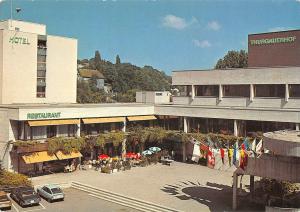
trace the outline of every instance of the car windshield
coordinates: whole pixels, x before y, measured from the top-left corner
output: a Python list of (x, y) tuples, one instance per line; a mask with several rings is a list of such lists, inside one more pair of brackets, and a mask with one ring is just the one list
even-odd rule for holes
[(29, 191), (31, 190), (22, 192), (22, 197), (27, 197), (35, 195), (35, 192), (33, 191)]
[(52, 188), (51, 190), (53, 194), (63, 193), (62, 192), (60, 188), (59, 188)]

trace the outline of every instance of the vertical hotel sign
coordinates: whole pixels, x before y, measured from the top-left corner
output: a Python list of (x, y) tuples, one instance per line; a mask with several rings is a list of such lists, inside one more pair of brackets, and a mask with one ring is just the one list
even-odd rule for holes
[(9, 38), (9, 43), (23, 45), (30, 45), (29, 39), (25, 37), (19, 37), (13, 36)]
[(270, 38), (262, 39), (252, 40), (248, 41), (251, 43), (249, 44), (255, 46), (260, 45), (268, 45), (282, 43), (292, 43), (296, 41), (296, 36), (290, 36), (288, 37), (284, 37)]

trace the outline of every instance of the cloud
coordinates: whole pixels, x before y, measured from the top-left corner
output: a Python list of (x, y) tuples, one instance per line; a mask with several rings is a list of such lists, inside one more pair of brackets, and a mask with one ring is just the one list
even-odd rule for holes
[(300, 3), (300, 0), (296, 0), (296, 2)]
[(217, 31), (221, 28), (221, 25), (216, 21), (212, 21), (208, 23), (208, 28), (212, 30)]
[[(284, 31), (291, 30), (291, 28), (289, 27), (272, 27), (274, 28), (269, 28), (268, 31), (269, 32)], [(300, 3), (300, 0), (299, 1)]]
[(194, 45), (201, 48), (207, 48), (212, 46), (212, 44), (207, 40), (201, 40), (203, 41), (198, 40), (194, 39), (196, 40), (193, 40)]
[(166, 15), (162, 20), (162, 26), (169, 28), (177, 29), (178, 30), (182, 30), (193, 24), (197, 23), (199, 21), (194, 17), (189, 21), (186, 20), (186, 19), (170, 14), (168, 15)]

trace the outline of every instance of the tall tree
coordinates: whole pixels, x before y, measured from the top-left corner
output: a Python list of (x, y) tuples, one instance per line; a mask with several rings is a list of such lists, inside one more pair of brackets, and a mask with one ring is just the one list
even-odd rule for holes
[(116, 58), (116, 63), (117, 65), (121, 64), (121, 61), (119, 55), (117, 55)]
[(239, 51), (228, 51), (226, 55), (221, 59), (218, 60), (216, 65), (215, 66), (216, 69), (236, 68), (243, 68), (248, 66), (248, 54), (245, 50), (241, 50)]
[(98, 68), (100, 66), (102, 59), (101, 61), (101, 56), (99, 51), (97, 51), (99, 50), (95, 51), (94, 62), (95, 68)]

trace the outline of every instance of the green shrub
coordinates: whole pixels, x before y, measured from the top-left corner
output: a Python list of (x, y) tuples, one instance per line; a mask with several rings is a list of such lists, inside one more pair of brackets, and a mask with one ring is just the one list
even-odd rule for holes
[(32, 186), (32, 184), (28, 177), (22, 174), (15, 173), (9, 172), (5, 170), (2, 170), (0, 177), (0, 186), (13, 186), (11, 187), (20, 186)]

